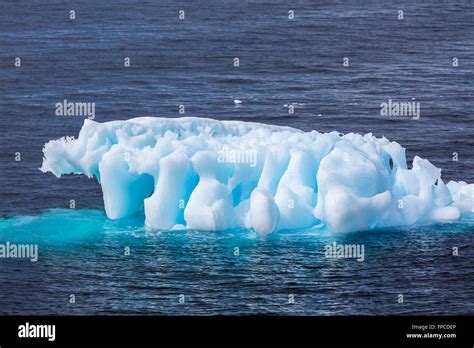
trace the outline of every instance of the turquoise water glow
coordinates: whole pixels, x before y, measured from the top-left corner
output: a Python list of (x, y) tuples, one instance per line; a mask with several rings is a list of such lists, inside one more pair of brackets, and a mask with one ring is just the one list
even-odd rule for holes
[[(281, 232), (262, 237), (251, 231), (202, 232), (196, 231), (155, 231), (144, 228), (142, 215), (118, 221), (108, 220), (100, 210), (63, 210), (55, 209), (36, 216), (17, 216), (0, 220), (0, 242), (39, 244), (39, 259), (36, 263), (25, 259), (0, 259), (0, 314), (182, 314), (255, 314), (259, 313), (320, 315), (343, 314), (474, 314), (473, 294), (474, 272), (472, 267), (474, 220), (472, 216), (456, 223), (336, 235), (317, 231)], [(354, 259), (333, 259), (325, 257), (325, 246), (333, 243), (365, 245), (365, 258), (362, 263)], [(397, 304), (397, 295), (404, 294), (405, 304)], [(76, 294), (76, 304), (68, 303), (70, 294)], [(459, 248), (459, 257), (452, 256), (452, 247)], [(296, 303), (288, 304), (289, 295), (293, 295)], [(179, 303), (179, 295), (184, 295), (185, 303)]]

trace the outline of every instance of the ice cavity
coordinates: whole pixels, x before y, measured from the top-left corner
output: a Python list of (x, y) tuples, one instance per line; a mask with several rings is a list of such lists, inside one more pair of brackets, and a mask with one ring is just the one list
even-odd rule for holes
[(441, 171), (426, 160), (415, 156), (411, 169), (407, 168), (405, 150), (397, 143), (371, 135), (305, 132), (292, 128), (234, 121), (221, 121), (199, 118), (183, 118), (173, 119), (144, 117), (129, 120), (100, 123), (86, 119), (77, 139), (66, 137), (48, 142), (43, 149), (44, 155), (41, 170), (58, 176), (73, 173), (96, 177), (101, 184), (107, 216), (112, 219), (118, 219), (144, 210), (147, 226), (164, 230), (183, 227), (191, 229), (215, 231), (233, 228), (252, 228), (263, 235), (278, 230), (294, 230), (320, 225), (336, 232), (344, 232), (458, 219), (464, 213), (474, 211), (474, 185), (451, 181), (446, 185), (441, 178)]

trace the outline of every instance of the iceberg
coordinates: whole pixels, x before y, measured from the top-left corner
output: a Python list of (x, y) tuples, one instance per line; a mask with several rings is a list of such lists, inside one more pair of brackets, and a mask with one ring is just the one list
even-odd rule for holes
[(262, 235), (281, 230), (299, 230), (316, 226), (335, 232), (348, 232), (456, 220), (462, 215), (474, 211), (474, 184), (450, 181), (446, 185), (441, 178), (441, 171), (427, 160), (415, 156), (410, 170), (407, 166), (404, 147), (383, 137), (377, 138), (371, 134), (304, 132), (295, 128), (236, 121), (221, 121), (195, 117), (177, 118), (140, 117), (124, 121), (98, 122), (86, 119), (77, 139), (69, 136), (47, 142), (43, 150), (44, 156), (41, 171), (50, 172), (59, 177), (64, 174), (80, 174), (96, 178), (102, 187), (105, 211), (109, 219), (119, 219), (144, 211), (146, 225), (154, 229), (167, 230), (182, 228), (210, 231), (233, 229), (253, 229)]

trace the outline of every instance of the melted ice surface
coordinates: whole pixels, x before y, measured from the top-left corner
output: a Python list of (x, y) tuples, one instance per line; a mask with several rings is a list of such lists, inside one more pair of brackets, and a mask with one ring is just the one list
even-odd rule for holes
[(252, 228), (263, 234), (278, 230), (300, 229), (320, 225), (336, 233), (459, 219), (462, 213), (474, 212), (474, 184), (450, 181), (447, 185), (441, 180), (441, 171), (426, 160), (415, 156), (411, 169), (407, 168), (405, 150), (397, 143), (371, 135), (307, 132), (291, 128), (236, 121), (221, 121), (192, 117), (175, 119), (142, 117), (123, 121), (100, 123), (86, 119), (77, 139), (65, 137), (45, 143), (42, 172), (51, 172), (58, 177), (72, 173), (96, 177), (102, 187), (106, 214), (111, 219), (119, 219), (144, 210), (148, 227), (164, 230), (183, 228), (214, 231), (235, 228)]

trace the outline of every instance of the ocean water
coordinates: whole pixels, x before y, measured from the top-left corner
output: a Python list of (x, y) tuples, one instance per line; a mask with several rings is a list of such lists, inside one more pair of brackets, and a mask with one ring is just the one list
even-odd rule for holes
[[(11, 259), (2, 260), (0, 309), (3, 314), (145, 314), (196, 315), (270, 314), (301, 315), (472, 314), (474, 310), (472, 283), (473, 277), (472, 218), (459, 223), (381, 231), (367, 231), (336, 236), (321, 231), (282, 232), (263, 237), (251, 231), (231, 231), (215, 233), (192, 231), (147, 231), (143, 226), (143, 217), (138, 216), (119, 221), (108, 221), (103, 212), (95, 210), (52, 210), (37, 216), (19, 216), (0, 221), (1, 240), (19, 244), (38, 243), (39, 253), (38, 261)], [(325, 258), (325, 246), (335, 242), (342, 244), (364, 244), (364, 260)], [(459, 247), (459, 257), (452, 256), (452, 247)], [(403, 295), (404, 304), (397, 303), (399, 294)], [(74, 294), (76, 303), (70, 304), (70, 294)]]
[[(0, 9), (0, 242), (35, 243), (39, 245), (39, 261), (0, 259), (0, 314), (287, 314), (310, 315), (367, 314), (474, 314), (473, 216), (455, 223), (338, 235), (332, 235), (322, 231), (291, 231), (262, 238), (251, 231), (208, 233), (196, 231), (151, 232), (143, 227), (143, 215), (112, 222), (104, 216), (101, 189), (94, 180), (79, 176), (56, 177), (39, 172), (44, 142), (66, 135), (77, 135), (85, 117), (55, 117), (55, 103), (64, 101), (96, 102), (96, 120), (100, 122), (143, 116), (179, 117), (179, 105), (185, 105), (186, 116), (241, 120), (291, 126), (306, 130), (375, 133), (405, 145), (409, 162), (417, 154), (442, 168), (443, 178), (474, 182), (474, 65), (474, 5), (471, 0), (437, 1), (214, 1), (36, 1), (1, 1)], [(380, 103), (389, 101), (420, 101), (420, 119), (380, 116)], [(332, 242), (365, 245), (365, 261), (324, 258), (324, 247)], [(76, 210), (68, 209), (71, 198), (76, 201)], [(296, 19), (288, 20), (288, 10), (294, 10)], [(76, 304), (68, 303), (70, 294), (76, 294)], [(69, 10), (76, 10), (76, 19), (69, 20)], [(287, 104), (295, 105), (295, 114), (289, 114)], [(15, 57), (21, 57), (21, 67), (14, 67)], [(130, 57), (131, 67), (124, 67), (124, 57)], [(451, 256), (453, 247), (459, 248), (459, 257)], [(452, 67), (453, 56), (459, 59), (459, 67)], [(185, 10), (185, 20), (178, 19), (179, 10)], [(349, 58), (349, 67), (342, 67), (343, 57)], [(241, 107), (235, 107), (233, 99), (243, 100)], [(397, 19), (399, 9), (404, 11), (404, 20)], [(399, 293), (404, 295), (404, 304), (397, 303)], [(234, 57), (240, 58), (240, 67), (234, 67)], [(289, 295), (294, 295), (295, 304), (288, 304)], [(130, 256), (123, 255), (125, 247), (130, 248)], [(15, 161), (16, 152), (21, 153), (21, 161)], [(455, 151), (460, 160), (453, 161)]]

